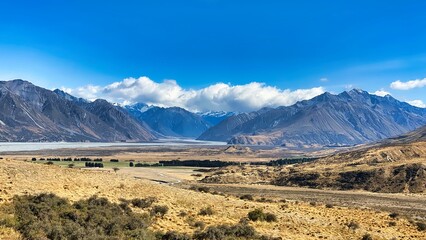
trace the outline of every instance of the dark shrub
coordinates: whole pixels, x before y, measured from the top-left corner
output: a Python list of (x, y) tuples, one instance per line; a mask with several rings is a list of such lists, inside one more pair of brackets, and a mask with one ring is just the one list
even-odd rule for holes
[(365, 233), (361, 239), (362, 240), (373, 240), (373, 238), (370, 234), (366, 233), (366, 235)]
[(233, 239), (256, 239), (257, 234), (254, 228), (247, 224), (240, 223), (233, 226), (227, 225), (210, 226), (202, 232), (196, 232), (193, 237), (194, 239), (203, 240), (210, 240)]
[(266, 213), (265, 216), (265, 221), (270, 222), (276, 222), (277, 220), (277, 218), (275, 214), (270, 213)]
[(265, 215), (263, 211), (264, 210), (259, 209), (255, 209), (255, 210), (249, 212), (248, 215), (248, 219), (252, 221), (263, 221), (265, 217)]
[(335, 207), (331, 204), (329, 203), (324, 206), (327, 208), (331, 208)]
[(210, 188), (206, 187), (198, 187), (198, 191), (200, 192), (209, 193), (210, 192)]
[(110, 159), (110, 162), (119, 162), (119, 160), (117, 159)]
[(14, 197), (13, 202), (15, 210), (16, 222), (16, 228), (22, 235), (26, 239), (128, 239), (137, 236), (144, 236), (136, 239), (153, 239), (153, 235), (148, 229), (149, 218), (145, 215), (133, 213), (132, 211), (125, 211), (117, 204), (111, 203), (105, 198), (94, 197), (71, 204), (68, 200), (58, 197), (53, 194), (40, 194), (33, 196), (20, 196)]
[(205, 223), (201, 221), (196, 221), (193, 225), (193, 226), (198, 228), (203, 229), (205, 228)]
[(51, 165), (55, 164), (51, 161), (50, 161), (45, 164), (47, 165)]
[(147, 208), (151, 206), (156, 200), (156, 198), (154, 197), (149, 197), (144, 199), (136, 198), (131, 200), (131, 202), (134, 207), (143, 208)]
[(426, 223), (422, 222), (416, 222), (417, 229), (420, 231), (426, 231)]
[(391, 213), (390, 212), (389, 217), (394, 218), (400, 217), (399, 216), (399, 214), (394, 212), (395, 213)]
[(185, 234), (179, 233), (175, 231), (168, 231), (168, 232), (164, 234), (161, 238), (161, 240), (190, 240), (191, 238), (191, 237)]
[(253, 201), (254, 200), (253, 195), (249, 194), (245, 194), (245, 195), (240, 196), (240, 199), (244, 200), (248, 200)]
[(388, 226), (391, 227), (395, 226), (398, 224), (396, 222), (392, 221), (388, 223)]
[(151, 210), (151, 215), (154, 216), (158, 216), (163, 217), (168, 211), (168, 207), (164, 205), (158, 205), (154, 206)]
[(133, 162), (129, 162), (129, 167), (134, 167), (134, 163)]
[(34, 156), (32, 159), (32, 161), (36, 161), (37, 160)]
[(350, 229), (355, 230), (359, 228), (360, 227), (358, 223), (354, 221), (352, 221), (346, 224), (346, 226)]
[(214, 210), (209, 206), (210, 207), (203, 208), (200, 210), (198, 214), (202, 216), (212, 215), (214, 214)]

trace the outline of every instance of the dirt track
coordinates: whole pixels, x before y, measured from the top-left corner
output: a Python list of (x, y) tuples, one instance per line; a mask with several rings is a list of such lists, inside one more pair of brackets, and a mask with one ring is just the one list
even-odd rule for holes
[(346, 191), (320, 190), (315, 189), (288, 187), (283, 187), (264, 185), (244, 185), (222, 184), (203, 184), (201, 185), (210, 187), (212, 191), (216, 191), (239, 196), (245, 194), (251, 194), (256, 197), (275, 198), (321, 203), (329, 203), (336, 206), (342, 206), (362, 208), (369, 208), (375, 210), (394, 212), (412, 217), (418, 217), (426, 219), (426, 195), (414, 195), (392, 194)]

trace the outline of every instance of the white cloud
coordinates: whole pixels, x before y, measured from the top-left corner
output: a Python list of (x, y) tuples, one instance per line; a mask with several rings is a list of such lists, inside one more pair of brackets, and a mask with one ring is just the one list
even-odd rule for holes
[(421, 108), (426, 108), (426, 105), (423, 101), (419, 100), (411, 100), (413, 101), (408, 101), (406, 102), (413, 106)]
[(370, 94), (372, 94), (383, 97), (387, 95), (391, 95), (391, 94), (383, 89), (381, 89), (376, 91), (372, 93)]
[(321, 77), (320, 82), (328, 82), (329, 81), (328, 78), (322, 78)]
[(146, 77), (128, 78), (103, 87), (90, 85), (73, 89), (66, 89), (68, 93), (91, 100), (98, 98), (103, 98), (113, 102), (123, 103), (136, 102), (142, 102), (147, 104), (167, 107), (176, 106), (182, 107), (194, 111), (207, 111), (211, 110), (218, 111), (252, 111), (257, 110), (263, 107), (275, 107), (292, 105), (298, 101), (310, 99), (325, 92), (324, 87), (317, 87), (309, 89), (300, 89), (292, 91), (288, 89), (282, 90), (272, 86), (268, 86), (263, 83), (254, 82), (242, 85), (233, 85), (222, 83), (217, 83), (201, 89), (196, 90), (192, 89), (184, 89), (174, 80), (165, 80), (162, 82), (156, 82)]
[(426, 78), (422, 79), (418, 79), (405, 82), (402, 82), (399, 80), (396, 81), (391, 83), (390, 87), (393, 89), (402, 90), (409, 90), (415, 88), (421, 88), (426, 86)]

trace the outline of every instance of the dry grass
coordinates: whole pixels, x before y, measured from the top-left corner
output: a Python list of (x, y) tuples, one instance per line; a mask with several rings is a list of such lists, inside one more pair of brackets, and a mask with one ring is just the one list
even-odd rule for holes
[[(254, 209), (262, 209), (266, 212), (274, 213), (278, 219), (277, 223), (257, 222), (251, 223), (260, 233), (272, 236), (280, 236), (286, 239), (359, 239), (366, 233), (370, 233), (374, 239), (389, 239), (393, 238), (402, 239), (425, 239), (426, 233), (419, 231), (405, 219), (392, 219), (388, 213), (338, 207), (330, 208), (323, 206), (312, 206), (308, 203), (298, 203), (292, 202), (286, 203), (286, 208), (282, 207), (283, 203), (265, 203), (241, 200), (235, 197), (229, 197), (198, 192), (171, 187), (108, 172), (97, 172), (57, 167), (4, 159), (0, 161), (0, 205), (8, 202), (14, 195), (31, 194), (45, 192), (51, 192), (74, 201), (94, 195), (105, 197), (114, 202), (119, 202), (119, 198), (129, 199), (138, 198), (156, 197), (159, 201), (155, 204), (167, 206), (169, 210), (165, 216), (157, 218), (151, 228), (155, 231), (163, 231), (174, 230), (180, 232), (193, 233), (196, 229), (189, 220), (204, 222), (207, 226), (227, 223), (234, 224), (238, 222)], [(19, 235), (11, 229), (2, 227), (0, 231), (0, 239), (18, 239)], [(210, 206), (214, 209), (215, 214), (203, 216), (198, 215), (200, 210)], [(347, 224), (352, 221), (359, 223), (359, 228), (355, 230), (348, 229)], [(396, 222), (396, 226), (389, 227), (390, 220)], [(186, 215), (182, 217), (181, 211), (186, 211)], [(138, 211), (146, 211), (142, 209), (134, 209)]]

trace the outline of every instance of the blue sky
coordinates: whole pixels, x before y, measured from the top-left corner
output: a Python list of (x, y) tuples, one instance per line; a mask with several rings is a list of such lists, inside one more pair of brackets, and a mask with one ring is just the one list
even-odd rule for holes
[[(237, 94), (251, 94), (234, 88), (237, 86), (249, 86), (253, 82), (265, 83), (260, 89), (270, 86), (278, 90), (278, 94), (289, 94), (284, 90), (310, 89), (322, 87), (323, 91), (340, 92), (354, 86), (373, 92), (381, 89), (404, 101), (418, 100), (426, 102), (426, 87), (421, 80), (426, 78), (426, 6), (425, 1), (263, 1), (188, 0), (177, 1), (24, 1), (0, 1), (0, 80), (22, 78), (48, 88), (63, 88), (74, 94), (89, 97), (104, 97), (111, 100), (124, 101), (145, 101), (166, 106), (172, 104), (186, 106), (181, 100), (164, 99), (157, 96), (149, 98), (133, 93), (132, 97), (126, 100), (127, 89), (121, 89), (120, 94), (111, 90), (110, 83), (120, 82), (123, 87), (123, 79), (147, 76), (160, 90), (179, 95), (181, 90), (192, 96), (190, 91), (200, 91), (218, 83), (227, 83), (233, 94), (226, 93), (227, 99), (239, 98)], [(399, 80), (403, 83), (419, 79), (415, 87), (405, 90), (391, 88), (391, 83)], [(164, 85), (163, 79), (175, 79), (175, 86)], [(229, 110), (239, 107), (238, 103), (231, 103)], [(243, 96), (239, 101), (254, 101)], [(309, 95), (300, 98), (293, 96), (293, 100), (306, 99)], [(87, 90), (87, 85), (92, 85), (95, 91)], [(258, 107), (252, 104), (247, 110)], [(179, 91), (173, 92), (174, 87), (178, 87)], [(321, 91), (313, 91), (309, 94), (316, 94)], [(211, 99), (203, 96), (204, 101)]]

